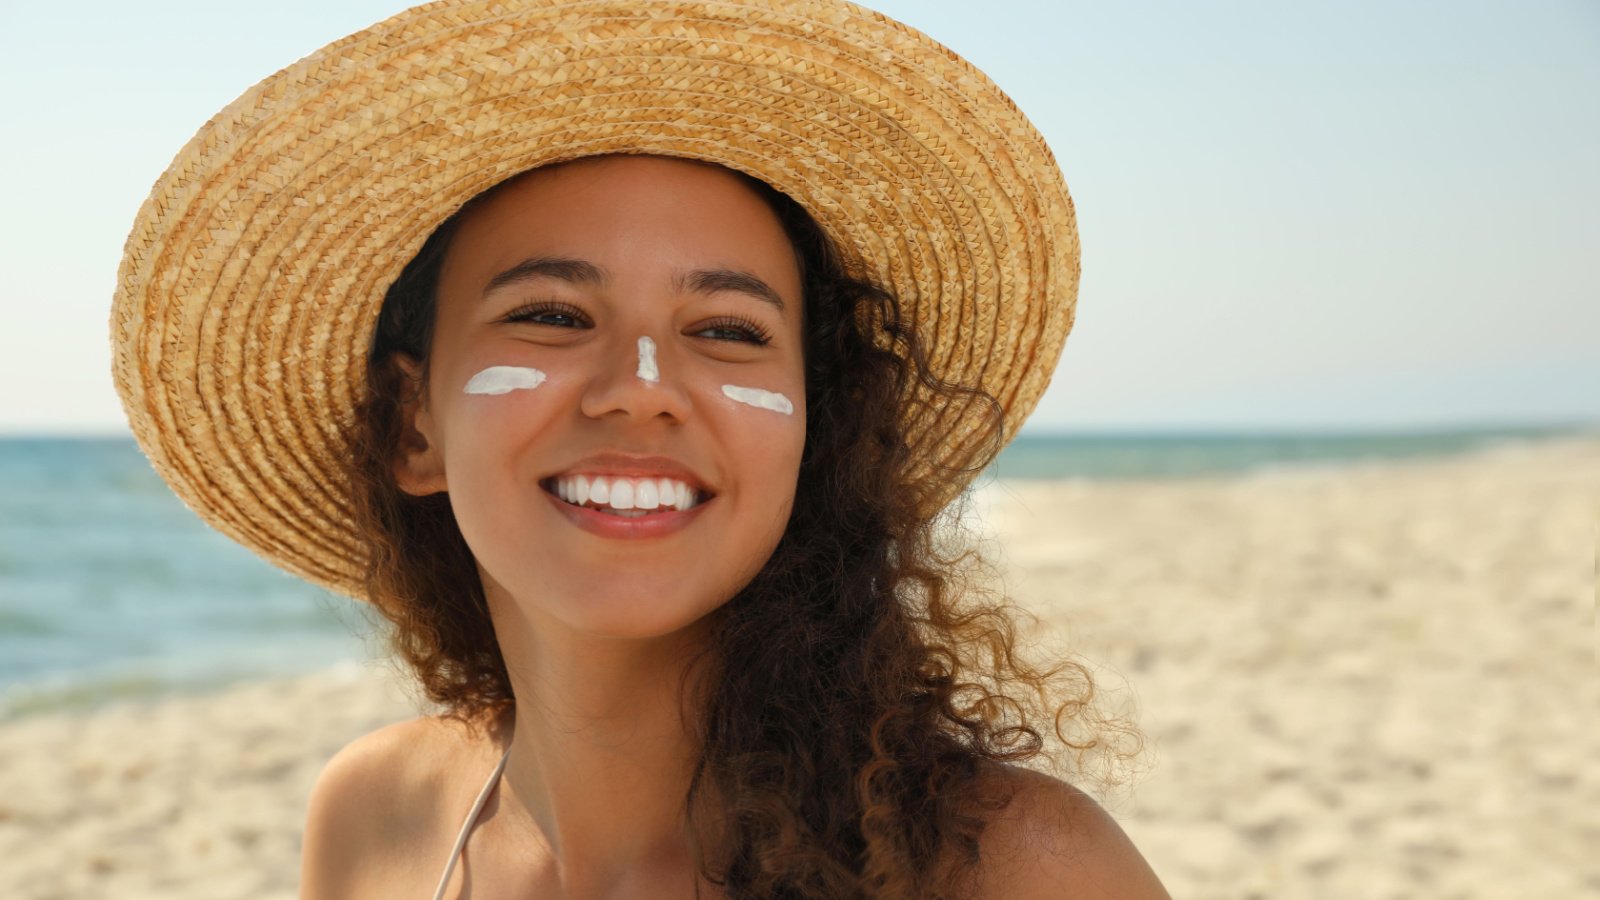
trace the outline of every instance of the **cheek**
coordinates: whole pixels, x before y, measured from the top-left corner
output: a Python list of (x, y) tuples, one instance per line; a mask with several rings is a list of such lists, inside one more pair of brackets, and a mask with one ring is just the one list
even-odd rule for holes
[(733, 385), (737, 388), (748, 388), (759, 393), (725, 392), (721, 383), (713, 386), (707, 399), (724, 425), (722, 433), (729, 435), (728, 448), (733, 464), (742, 468), (755, 480), (754, 493), (778, 515), (777, 527), (781, 528), (793, 499), (806, 437), (806, 419), (802, 395), (797, 399), (786, 391), (771, 391), (748, 385)]
[(522, 363), (471, 366), (457, 374), (448, 404), (449, 414), (446, 431), (446, 460), (451, 477), (473, 478), (474, 473), (501, 466), (509, 457), (503, 452), (526, 438), (530, 429), (542, 423), (560, 402), (565, 380), (548, 367)]
[(548, 380), (548, 373), (542, 369), (529, 366), (507, 365), (492, 365), (480, 369), (467, 380), (462, 390), (464, 394), (476, 396), (500, 396), (516, 391), (527, 391), (536, 389)]
[(766, 385), (735, 383), (718, 378), (715, 384), (702, 385), (702, 391), (727, 419), (745, 429), (756, 431), (777, 439), (804, 439), (805, 411), (803, 402), (796, 402), (796, 392)]
[(722, 396), (736, 403), (792, 418), (796, 411), (796, 405), (788, 395), (780, 391), (735, 384), (721, 384), (719, 392)]
[(480, 368), (468, 377), (453, 399), (454, 422), (460, 430), (470, 433), (494, 432), (505, 429), (555, 404), (563, 390), (565, 380), (558, 375), (552, 379), (549, 368), (520, 365), (493, 365)]
[(806, 413), (803, 383), (799, 377), (762, 377), (762, 373), (750, 372), (712, 379), (698, 386), (705, 402), (711, 405), (730, 426), (757, 444), (748, 450), (769, 459), (775, 465), (797, 472), (805, 438)]

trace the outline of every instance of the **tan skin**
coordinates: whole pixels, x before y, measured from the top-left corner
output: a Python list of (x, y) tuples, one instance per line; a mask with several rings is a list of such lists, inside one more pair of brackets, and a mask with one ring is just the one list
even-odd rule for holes
[[(427, 392), (406, 410), (409, 438), (394, 470), (401, 489), (419, 495), (448, 490), (461, 531), (475, 557), (517, 699), (514, 718), (478, 741), (434, 718), (402, 723), (362, 738), (329, 763), (312, 797), (303, 862), (302, 897), (430, 897), (464, 816), (506, 746), (510, 751), (503, 779), (478, 818), (445, 896), (477, 898), (680, 898), (722, 896), (698, 876), (682, 808), (694, 752), (677, 690), (688, 656), (703, 641), (706, 615), (730, 599), (772, 554), (791, 510), (805, 432), (800, 279), (792, 247), (766, 204), (724, 168), (662, 157), (620, 156), (579, 160), (521, 178), (463, 221), (443, 265)], [(636, 541), (600, 537), (571, 525), (539, 483), (602, 450), (672, 457), (693, 469), (716, 493), (692, 526), (669, 536)], [(540, 275), (484, 293), (494, 276), (535, 256), (582, 259), (606, 272), (603, 284)], [(678, 276), (695, 269), (726, 269), (755, 275), (781, 297), (783, 309), (735, 290), (694, 291)], [(548, 376), (540, 386), (499, 395), (467, 394), (462, 387), (487, 366), (534, 367)], [(1068, 884), (1054, 871), (1033, 894), (1026, 866), (986, 876), (981, 896), (1047, 897)], [(738, 403), (720, 392), (729, 383), (783, 393), (795, 406), (791, 416)], [(1021, 802), (995, 834), (995, 846), (1014, 843), (1043, 819)], [(639, 378), (639, 336), (655, 341), (659, 382)], [(1074, 790), (1045, 807), (1058, 822), (1062, 808), (1088, 800)], [(1070, 832), (1100, 834), (1110, 820), (1087, 815)], [(1025, 794), (1071, 790), (1050, 778)], [(1164, 892), (1088, 896), (1163, 897)], [(549, 300), (561, 310), (526, 309)]]

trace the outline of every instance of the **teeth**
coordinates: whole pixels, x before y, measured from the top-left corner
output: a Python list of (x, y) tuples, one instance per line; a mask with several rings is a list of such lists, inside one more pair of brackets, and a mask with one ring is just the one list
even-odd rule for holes
[(659, 488), (657, 482), (652, 480), (643, 480), (637, 483), (634, 499), (634, 506), (641, 510), (655, 510), (660, 505), (659, 496)]
[(614, 509), (621, 510), (631, 510), (634, 506), (634, 482), (623, 479), (616, 479), (612, 481), (609, 505)]
[(633, 517), (643, 515), (650, 510), (672, 508), (682, 511), (692, 508), (700, 502), (696, 491), (686, 483), (669, 478), (639, 479), (600, 475), (592, 476), (579, 474), (557, 478), (554, 483), (555, 493), (566, 502), (581, 506), (585, 505)]

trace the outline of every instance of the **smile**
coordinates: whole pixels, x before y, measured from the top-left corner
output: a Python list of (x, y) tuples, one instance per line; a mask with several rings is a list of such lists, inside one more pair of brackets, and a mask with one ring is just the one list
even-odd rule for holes
[(612, 475), (569, 474), (545, 480), (541, 486), (570, 504), (624, 517), (641, 517), (656, 511), (689, 511), (708, 497), (685, 481), (666, 477), (635, 477)]
[[(583, 530), (603, 538), (632, 540), (664, 537), (679, 531), (698, 519), (711, 503), (713, 497), (697, 497), (691, 488), (687, 508), (678, 508), (681, 492), (669, 491), (668, 496), (677, 493), (672, 503), (661, 504), (662, 489), (660, 484), (654, 484), (656, 506), (652, 509), (631, 508), (638, 502), (639, 486), (629, 484), (635, 496), (618, 498), (613, 492), (618, 483), (628, 483), (637, 479), (606, 479), (606, 503), (596, 503), (591, 492), (582, 503), (576, 503), (559, 495), (561, 480), (541, 482), (542, 492), (562, 515)], [(628, 502), (629, 508), (624, 509), (610, 504)], [(650, 489), (643, 489), (648, 502)], [(658, 481), (662, 479), (640, 479), (645, 482)], [(592, 481), (588, 486), (592, 490), (594, 486)]]

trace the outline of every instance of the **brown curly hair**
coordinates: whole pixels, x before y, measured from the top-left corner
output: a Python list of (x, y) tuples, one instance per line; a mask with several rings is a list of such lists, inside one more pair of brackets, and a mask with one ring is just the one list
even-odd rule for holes
[[(993, 588), (992, 567), (958, 529), (966, 497), (935, 517), (924, 512), (938, 485), (914, 475), (918, 458), (901, 425), (911, 402), (983, 403), (992, 419), (991, 440), (965, 468), (942, 470), (940, 477), (970, 479), (998, 454), (1002, 409), (987, 393), (938, 379), (892, 293), (846, 270), (832, 241), (797, 202), (758, 179), (736, 173), (770, 205), (794, 246), (804, 292), (806, 439), (791, 518), (775, 551), (753, 580), (712, 615), (700, 691), (684, 691), (685, 701), (703, 704), (695, 717), (701, 749), (685, 802), (699, 847), (701, 874), (735, 898), (953, 898), (977, 866), (983, 810), (998, 811), (1011, 799), (986, 772), (1043, 754), (1041, 723), (1072, 752), (1079, 772), (1088, 757), (1129, 759), (1142, 740), (1130, 723), (1101, 713), (1089, 669), (1070, 659), (1041, 670), (1019, 656), (1015, 617), (1026, 614)], [(406, 392), (425, 385), (439, 271), (460, 220), (507, 182), (480, 194), (435, 230), (386, 295), (368, 356), (368, 395), (358, 408), (348, 456), (357, 525), (368, 555), (365, 595), (391, 626), (388, 642), (445, 717), (472, 727), (501, 719), (514, 704), (513, 693), (472, 555), (454, 521), (448, 494), (414, 497), (397, 488), (391, 466), (401, 435)], [(420, 384), (407, 378), (390, 359), (400, 351), (421, 362)]]

